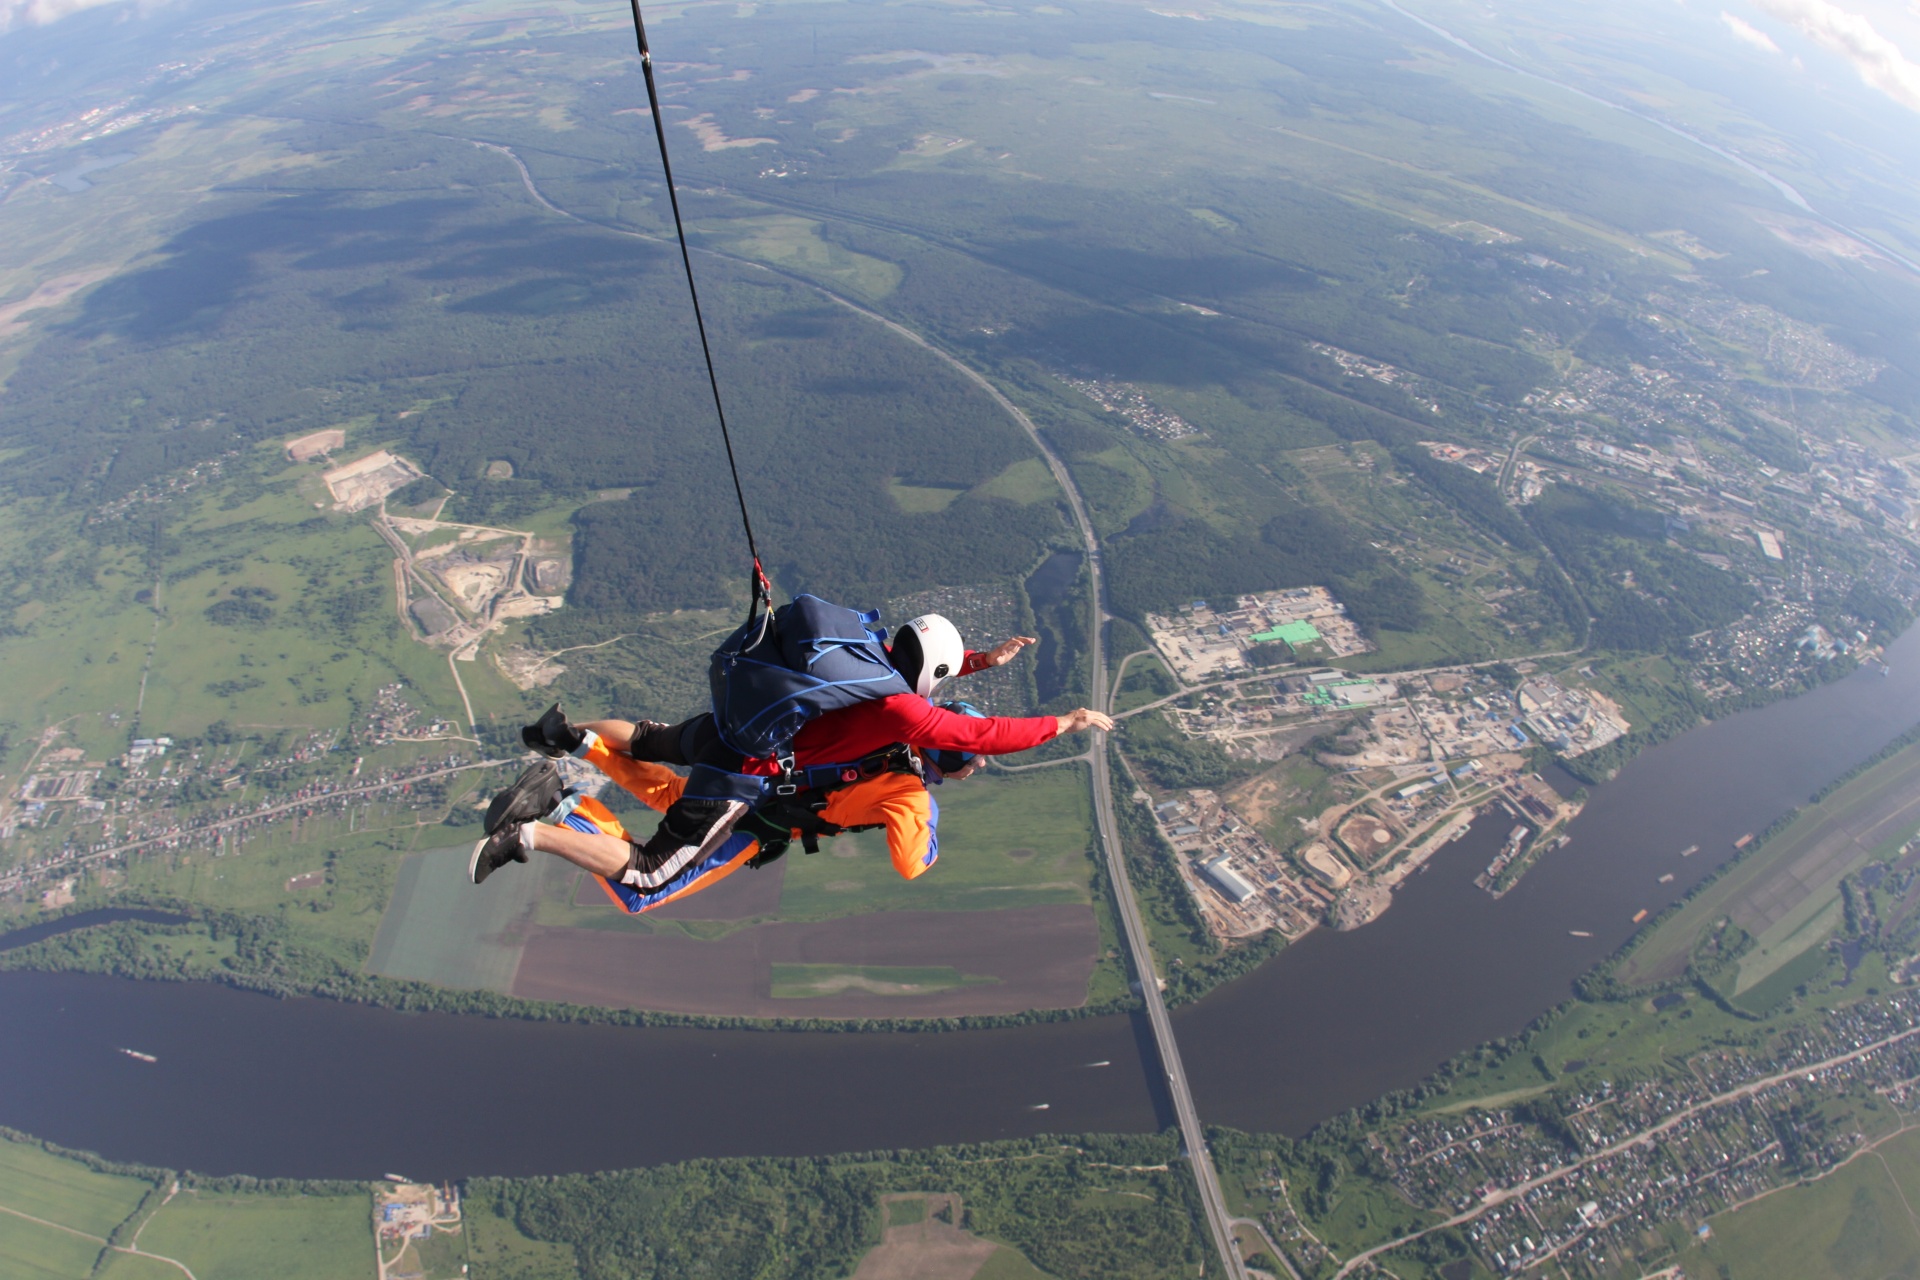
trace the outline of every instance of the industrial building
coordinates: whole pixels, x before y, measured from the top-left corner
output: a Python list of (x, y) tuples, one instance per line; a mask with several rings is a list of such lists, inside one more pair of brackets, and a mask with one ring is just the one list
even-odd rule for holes
[(1322, 635), (1312, 623), (1304, 620), (1295, 620), (1252, 634), (1250, 639), (1254, 644), (1283, 642), (1296, 652), (1305, 645), (1322, 641)]
[(1257, 889), (1230, 865), (1225, 855), (1202, 864), (1202, 869), (1210, 881), (1231, 901), (1237, 905), (1245, 902), (1255, 896)]

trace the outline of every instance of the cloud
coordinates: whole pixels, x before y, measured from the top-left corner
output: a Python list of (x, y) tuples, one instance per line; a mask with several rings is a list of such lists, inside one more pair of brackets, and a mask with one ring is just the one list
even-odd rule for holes
[(1780, 54), (1781, 50), (1769, 36), (1741, 18), (1723, 10), (1719, 16), (1737, 40), (1769, 53)]
[(18, 28), (42, 26), (79, 11), (115, 0), (0, 0), (0, 35)]
[(1909, 60), (1899, 46), (1882, 34), (1864, 15), (1846, 10), (1829, 0), (1753, 0), (1759, 9), (1796, 27), (1811, 40), (1850, 62), (1863, 81), (1908, 108), (1920, 113), (1920, 66)]

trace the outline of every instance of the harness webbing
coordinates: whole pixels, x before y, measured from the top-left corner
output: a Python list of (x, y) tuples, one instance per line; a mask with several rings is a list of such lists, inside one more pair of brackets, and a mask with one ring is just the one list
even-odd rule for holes
[(764, 603), (771, 611), (771, 588), (761, 562), (734, 453), (691, 263), (689, 249), (672, 173), (661, 108), (639, 0), (629, 0), (647, 94), (680, 251), (721, 434), (753, 566), (753, 579), (750, 585), (749, 621), (753, 619), (755, 607)]

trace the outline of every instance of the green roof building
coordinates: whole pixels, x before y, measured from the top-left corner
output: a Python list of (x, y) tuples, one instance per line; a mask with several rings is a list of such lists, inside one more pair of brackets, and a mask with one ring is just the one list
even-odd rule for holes
[(1311, 623), (1302, 620), (1286, 623), (1269, 630), (1254, 634), (1251, 638), (1254, 643), (1283, 642), (1296, 650), (1304, 645), (1320, 641), (1322, 636)]

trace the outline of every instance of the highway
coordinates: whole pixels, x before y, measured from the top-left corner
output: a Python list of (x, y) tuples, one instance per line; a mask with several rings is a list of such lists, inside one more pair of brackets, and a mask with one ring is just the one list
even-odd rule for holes
[[(1247, 1280), (1228, 1211), (1188, 1083), (1152, 957), (1147, 932), (1127, 875), (1114, 804), (1107, 734), (1095, 730), (1089, 756), (1097, 828), (1123, 926), (1127, 948), (1147, 1012), (1187, 1156), (1195, 1176), (1214, 1242), (1230, 1280)], [(1079, 491), (1061, 460), (1053, 453), (1027, 415), (986, 378), (909, 329), (829, 292), (826, 296), (940, 357), (977, 385), (1024, 428), (1066, 495), (1086, 551), (1097, 618), (1091, 630), (1092, 707), (1109, 708), (1111, 704), (1104, 647), (1104, 623), (1109, 619), (1099, 541)]]
[[(1154, 965), (1145, 926), (1127, 876), (1113, 800), (1107, 734), (1095, 730), (1089, 754), (1096, 822), (1122, 922), (1130, 959), (1139, 984), (1189, 1161), (1193, 1169), (1213, 1240), (1229, 1280), (1248, 1280), (1233, 1234), (1232, 1223), (1191, 1094)], [(1091, 631), (1092, 707), (1110, 707), (1103, 628), (1108, 618), (1099, 540), (1081, 495), (1065, 465), (1050, 449), (1032, 420), (987, 378), (913, 330), (833, 292), (809, 278), (716, 250), (700, 249), (707, 254), (792, 280), (926, 350), (979, 387), (1027, 433), (1065, 494), (1086, 550), (1096, 618)], [(512, 159), (530, 196), (546, 209), (563, 217), (638, 239), (658, 242), (654, 236), (591, 222), (547, 201), (512, 148), (464, 139)]]
[[(1144, 923), (1127, 874), (1115, 811), (1107, 734), (1097, 731), (1091, 757), (1095, 815), (1131, 957), (1187, 1153), (1195, 1176), (1214, 1240), (1230, 1278), (1241, 1280), (1245, 1274), (1233, 1234), (1232, 1217), (1226, 1205), (1189, 1086), (1155, 968)], [(1070, 485), (1067, 490), (1088, 543), (1094, 596), (1105, 622), (1104, 594), (1097, 542), (1080, 504), (1078, 493)], [(1109, 705), (1101, 626), (1092, 630), (1093, 702), (1098, 708)]]

